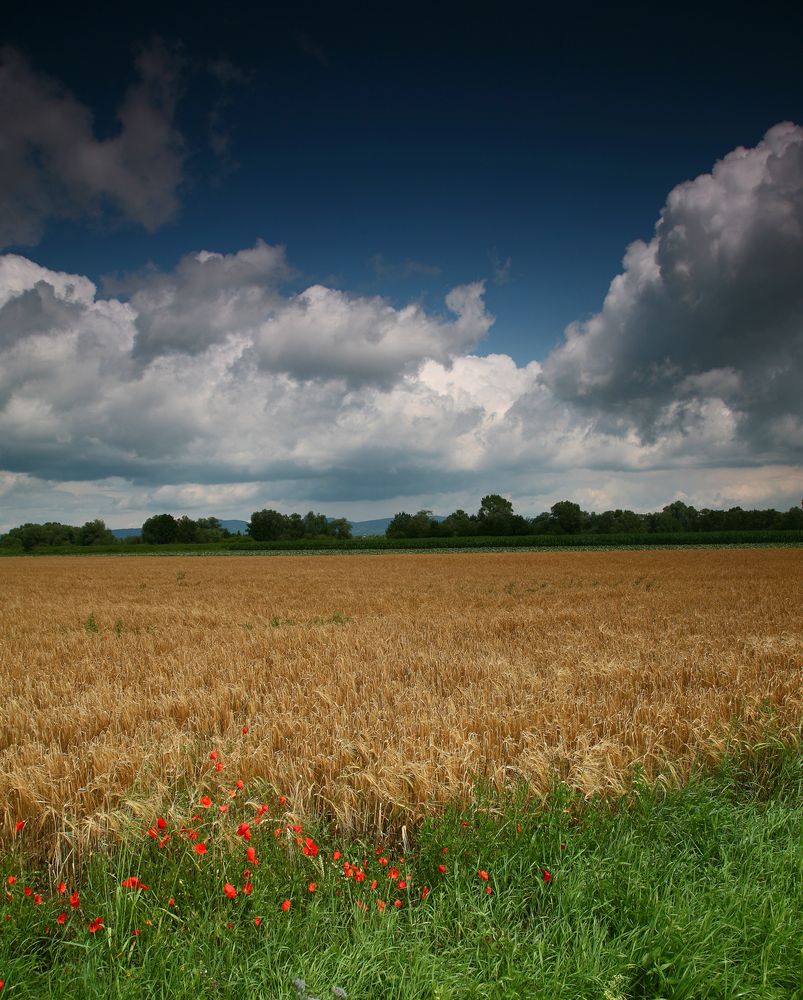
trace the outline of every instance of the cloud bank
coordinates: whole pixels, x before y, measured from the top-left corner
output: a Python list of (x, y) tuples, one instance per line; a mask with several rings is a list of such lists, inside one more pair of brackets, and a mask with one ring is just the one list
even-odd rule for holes
[(536, 511), (568, 495), (590, 507), (658, 507), (679, 494), (696, 505), (790, 505), (803, 491), (803, 406), (803, 129), (786, 123), (773, 127), (754, 149), (736, 149), (705, 175), (674, 188), (663, 207), (652, 241), (631, 244), (599, 314), (567, 328), (564, 341), (547, 359), (519, 366), (506, 355), (475, 353), (491, 324), (481, 281), (452, 288), (438, 312), (315, 284), (294, 295), (284, 290), (291, 270), (283, 247), (261, 243), (228, 255), (206, 250), (186, 255), (170, 273), (150, 272), (129, 278), (128, 301), (102, 296), (86, 277), (49, 270), (18, 254), (0, 256), (0, 518), (5, 527), (33, 518), (38, 503), (60, 520), (76, 509), (123, 525), (155, 510), (173, 509), (236, 516), (270, 503), (292, 510), (308, 505), (354, 516), (375, 516), (419, 504), (440, 509), (474, 508), (483, 492), (505, 492), (525, 511)]

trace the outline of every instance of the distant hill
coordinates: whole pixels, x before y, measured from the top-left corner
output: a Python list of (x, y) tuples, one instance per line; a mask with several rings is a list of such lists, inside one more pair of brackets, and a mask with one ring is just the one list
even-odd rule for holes
[(378, 535), (384, 535), (386, 528), (392, 519), (390, 517), (356, 522), (350, 522), (352, 528), (352, 532), (355, 537)]
[[(354, 522), (349, 522), (352, 528), (352, 532), (355, 537), (360, 537), (376, 535), (384, 535), (386, 530), (392, 519), (390, 516), (378, 519)], [(240, 533), (244, 535), (247, 533), (248, 522), (244, 520), (231, 519), (231, 520), (220, 520), (221, 525), (233, 534)], [(116, 538), (127, 538), (140, 535), (141, 528), (120, 528), (111, 530)], [(445, 517), (438, 515), (433, 515), (435, 521), (442, 521)]]
[(234, 519), (235, 520), (221, 520), (220, 522), (221, 526), (229, 531), (233, 534), (239, 533), (245, 535), (247, 531), (248, 523), (247, 521)]

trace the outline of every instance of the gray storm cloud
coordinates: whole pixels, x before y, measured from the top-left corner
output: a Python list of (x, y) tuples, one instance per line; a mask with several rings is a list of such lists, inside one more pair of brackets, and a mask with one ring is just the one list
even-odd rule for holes
[(559, 398), (587, 412), (598, 428), (624, 434), (633, 428), (647, 444), (675, 432), (694, 436), (705, 423), (717, 418), (747, 457), (767, 459), (803, 452), (803, 416), (800, 387), (803, 382), (803, 129), (789, 122), (773, 126), (754, 149), (736, 148), (713, 167), (712, 172), (677, 186), (669, 195), (650, 243), (637, 241), (628, 248), (622, 273), (613, 280), (600, 313), (567, 329), (564, 341), (545, 362), (543, 380)]
[(140, 79), (129, 88), (118, 109), (119, 131), (108, 139), (95, 138), (91, 111), (56, 81), (34, 70), (20, 53), (9, 47), (0, 48), (0, 119), (2, 123), (2, 155), (0, 159), (0, 246), (37, 244), (49, 219), (94, 215), (109, 207), (123, 220), (136, 223), (152, 232), (176, 213), (183, 166), (183, 140), (173, 121), (179, 89), (178, 61), (164, 46), (156, 42), (141, 51), (135, 61)]

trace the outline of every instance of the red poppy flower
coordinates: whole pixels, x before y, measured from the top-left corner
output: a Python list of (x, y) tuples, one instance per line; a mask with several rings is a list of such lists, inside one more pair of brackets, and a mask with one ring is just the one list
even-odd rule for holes
[(255, 926), (259, 927), (261, 925), (262, 919), (260, 916), (256, 916), (254, 919)]
[(216, 761), (218, 757), (218, 751), (213, 749), (210, 753), (209, 755), (209, 759), (213, 761)]
[(43, 901), (43, 896), (39, 893), (35, 893), (33, 898), (34, 902), (34, 904), (39, 905), (41, 905)]
[(392, 867), (388, 873), (388, 877), (394, 880), (399, 879), (399, 872), (396, 867)]
[(243, 790), (244, 788), (244, 782), (241, 778), (236, 781), (236, 786), (238, 790)]
[(333, 853), (333, 860), (335, 861), (339, 860), (342, 855), (340, 851), (336, 849)]
[(293, 824), (291, 828), (293, 833), (301, 833), (303, 828), (301, 824)]
[(17, 820), (15, 826), (15, 832), (19, 832), (23, 829), (26, 824), (26, 820)]
[(222, 804), (219, 806), (219, 810), (221, 813), (225, 813), (229, 811), (230, 807), (228, 804)]
[(315, 882), (310, 882), (308, 886), (308, 890), (312, 893), (316, 891), (317, 887)]
[(163, 849), (171, 837), (169, 833), (163, 836), (159, 841), (159, 849)]
[(285, 795), (280, 795), (278, 800), (280, 805), (283, 806), (287, 803), (287, 799)]
[(286, 912), (290, 910), (292, 904), (290, 899), (285, 899), (281, 905), (281, 909)]
[(305, 837), (304, 842), (303, 853), (308, 856), (314, 857), (319, 853), (319, 849), (314, 840), (310, 837)]
[(212, 799), (208, 795), (204, 795), (200, 797), (200, 805), (209, 808), (212, 804)]
[(98, 916), (87, 925), (90, 932), (94, 934), (103, 927), (103, 921), (102, 917)]
[(445, 873), (446, 871), (446, 865), (444, 864), (440, 864), (436, 867), (438, 867), (438, 871), (441, 873)]
[(69, 898), (70, 906), (73, 908), (78, 908), (80, 904), (79, 894), (77, 890), (74, 890), (71, 894)]
[(545, 868), (542, 873), (544, 882), (546, 883), (550, 882), (552, 878), (552, 874)]
[(164, 830), (167, 825), (166, 820), (162, 817), (158, 817), (157, 822), (157, 826), (159, 830)]
[(59, 894), (63, 894), (66, 893), (66, 883), (62, 881), (58, 885), (57, 889), (58, 889)]
[(243, 735), (247, 735), (249, 731), (248, 727), (247, 726), (243, 726), (241, 730)]
[(378, 899), (377, 902), (377, 906), (380, 911), (384, 911), (386, 904), (384, 900)]
[(388, 862), (387, 858), (383, 856), (379, 858), (379, 864), (385, 866), (387, 866)]
[(376, 879), (375, 879), (371, 882), (370, 887), (373, 891), (374, 890), (376, 889), (377, 885), (378, 884)]
[(488, 881), (489, 877), (488, 872), (484, 870), (479, 870), (477, 873), (479, 877), (485, 881)]
[(486, 884), (485, 891), (488, 895), (492, 894), (492, 888), (490, 884)]
[(215, 764), (215, 771), (219, 773), (222, 769), (223, 765), (221, 760), (217, 760)]
[(224, 885), (224, 892), (227, 897), (231, 899), (235, 898), (237, 894), (236, 888), (230, 883), (226, 882)]
[(7, 879), (7, 881), (8, 885), (12, 885), (13, 886), (17, 881), (17, 877), (13, 875), (9, 875)]
[(252, 894), (253, 886), (251, 881), (245, 881), (243, 886), (242, 891), (246, 896)]
[(394, 905), (397, 909), (402, 907), (402, 900), (397, 898), (394, 902)]
[(422, 899), (426, 899), (428, 895), (430, 890), (429, 889), (426, 885), (423, 885), (421, 893), (421, 897)]
[(200, 855), (207, 853), (207, 844), (203, 842), (199, 842), (194, 845), (194, 851)]
[(139, 884), (139, 880), (137, 876), (131, 876), (121, 882), (121, 886), (127, 888), (136, 888)]
[(57, 923), (61, 925), (65, 923), (67, 919), (67, 915), (65, 911), (62, 911), (57, 917)]
[(32, 888), (26, 886), (23, 891), (26, 896), (29, 897), (31, 896), (33, 892)]
[(175, 901), (174, 897), (170, 897), (168, 901), (168, 906), (172, 907), (175, 906)]

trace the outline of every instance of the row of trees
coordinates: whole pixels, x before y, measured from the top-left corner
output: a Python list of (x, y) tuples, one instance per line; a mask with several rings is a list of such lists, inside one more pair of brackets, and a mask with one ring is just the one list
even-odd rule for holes
[[(177, 518), (167, 512), (149, 517), (142, 525), (140, 534), (118, 539), (101, 519), (88, 522), (80, 527), (54, 522), (41, 524), (29, 523), (13, 528), (0, 538), (0, 545), (9, 548), (31, 550), (41, 546), (75, 546), (149, 544), (164, 545), (180, 543), (210, 543), (219, 542), (232, 537), (232, 533), (215, 517), (206, 517), (195, 520), (185, 515)], [(330, 520), (323, 514), (310, 511), (304, 516), (297, 513), (285, 515), (275, 510), (268, 509), (254, 512), (246, 529), (249, 536), (260, 541), (331, 537), (346, 539), (351, 537), (351, 526), (345, 518)]]
[(199, 543), (216, 542), (231, 537), (231, 532), (224, 528), (216, 517), (201, 518), (194, 520), (185, 515), (177, 518), (170, 514), (159, 514), (147, 519), (142, 525), (140, 538), (143, 543), (150, 544)]
[(481, 535), (504, 536), (551, 534), (675, 533), (675, 532), (803, 529), (803, 509), (795, 507), (784, 513), (773, 510), (745, 510), (738, 506), (726, 510), (696, 509), (679, 500), (665, 506), (660, 512), (641, 514), (622, 509), (608, 510), (601, 513), (583, 511), (578, 504), (565, 500), (554, 504), (549, 510), (530, 519), (515, 513), (511, 502), (499, 495), (493, 494), (482, 498), (478, 514), (470, 514), (460, 509), (441, 519), (434, 518), (431, 511), (423, 510), (413, 514), (402, 512), (395, 515), (386, 530), (386, 536), (392, 538), (445, 537)]
[(111, 544), (116, 541), (115, 537), (102, 520), (96, 519), (78, 527), (57, 522), (35, 523), (26, 523), (12, 529), (0, 538), (0, 542), (4, 547), (19, 548), (29, 551), (39, 546), (52, 546), (71, 545), (86, 546)]
[(271, 508), (252, 513), (247, 530), (249, 537), (259, 541), (288, 540), (296, 539), (332, 537), (342, 539), (352, 538), (351, 524), (345, 518), (329, 519), (326, 515), (310, 511), (303, 517), (297, 513), (285, 515)]
[[(331, 537), (346, 539), (351, 537), (351, 526), (345, 518), (329, 519), (326, 515), (310, 511), (304, 516), (297, 513), (286, 515), (274, 509), (264, 509), (252, 513), (246, 531), (251, 538), (261, 541), (286, 540)], [(218, 541), (231, 537), (231, 533), (214, 517), (204, 518), (194, 521), (185, 515), (176, 519), (171, 514), (159, 514), (148, 519), (143, 523), (141, 536), (142, 542), (150, 544), (190, 543), (197, 542), (205, 543)]]
[[(458, 510), (439, 520), (425, 509), (413, 514), (399, 512), (391, 521), (385, 533), (388, 538), (459, 537), (478, 535), (501, 536), (581, 534), (648, 533), (760, 530), (803, 530), (803, 509), (794, 507), (784, 513), (774, 509), (746, 510), (736, 506), (727, 510), (696, 509), (678, 500), (662, 508), (660, 512), (642, 514), (620, 509), (598, 513), (583, 511), (577, 503), (564, 500), (553, 505), (549, 511), (530, 518), (515, 513), (511, 502), (498, 494), (484, 496), (476, 515)], [(232, 534), (214, 517), (192, 519), (185, 515), (177, 518), (170, 514), (160, 514), (149, 518), (143, 523), (140, 535), (117, 539), (100, 518), (78, 527), (55, 522), (29, 523), (13, 528), (0, 538), (0, 546), (29, 551), (40, 546), (135, 544), (215, 543), (231, 538)], [(252, 512), (246, 531), (255, 541), (265, 541), (324, 538), (348, 539), (352, 537), (351, 525), (345, 518), (329, 519), (326, 515), (313, 512), (285, 515), (271, 508)]]

